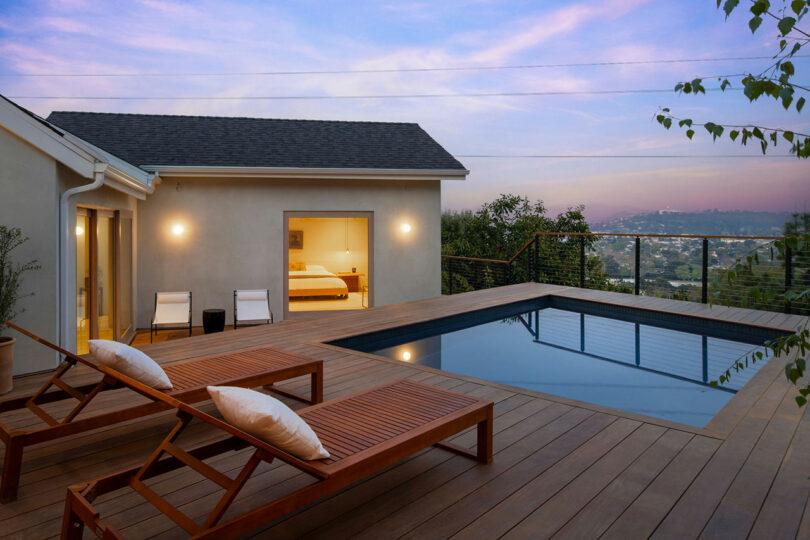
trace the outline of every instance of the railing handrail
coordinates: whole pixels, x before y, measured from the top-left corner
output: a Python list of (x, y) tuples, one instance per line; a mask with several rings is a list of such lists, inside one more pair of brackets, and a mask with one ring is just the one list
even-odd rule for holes
[(514, 255), (507, 261), (505, 261), (509, 264), (510, 264), (516, 260), (518, 256), (520, 256), (524, 251), (530, 247), (535, 240), (536, 237), (538, 233), (536, 231), (533, 238), (524, 244), (524, 246)]
[[(784, 240), (786, 236), (720, 235), (630, 233), (584, 232), (533, 232), (529, 240), (510, 259), (499, 259), (468, 257), (459, 255), (442, 255), (442, 260), (447, 259), (449, 278), (449, 292), (453, 294), (454, 261), (463, 261), (499, 265), (506, 269), (507, 282), (512, 280), (514, 270), (512, 266), (520, 256), (528, 251), (528, 266), (526, 270), (529, 281), (539, 281), (541, 276), (540, 245), (539, 237), (546, 236), (579, 238), (579, 287), (586, 287), (586, 237), (597, 238), (614, 237), (635, 239), (635, 264), (633, 274), (633, 293), (638, 296), (641, 292), (641, 284), (647, 279), (641, 276), (641, 238), (664, 238), (702, 240), (701, 281), (693, 280), (700, 284), (700, 302), (708, 304), (709, 280), (709, 240), (760, 240), (759, 250), (775, 241)], [(790, 246), (785, 246), (784, 261), (785, 271), (783, 293), (788, 291), (792, 288), (793, 268), (792, 261), (793, 255)], [(785, 301), (785, 313), (791, 313), (791, 302)]]
[(758, 236), (736, 235), (705, 235), (683, 234), (663, 234), (641, 233), (619, 233), (597, 232), (534, 232), (532, 239), (528, 241), (508, 260), (467, 257), (463, 256), (442, 254), (441, 257), (451, 259), (504, 264), (511, 264), (529, 248), (538, 236), (606, 236), (638, 238), (675, 238), (698, 239), (729, 239), (752, 240), (784, 240), (785, 236)]
[(453, 255), (449, 255), (443, 254), (441, 255), (443, 258), (452, 259), (482, 262), (496, 263), (507, 264), (512, 261), (501, 260), (495, 259), (477, 258), (461, 256)]
[(680, 238), (701, 239), (705, 238), (712, 239), (731, 239), (772, 240), (784, 240), (785, 236), (756, 236), (734, 235), (706, 235), (684, 234), (663, 234), (641, 233), (619, 233), (597, 232), (533, 232), (535, 236), (547, 235), (558, 236), (606, 236), (629, 237), (652, 238)]

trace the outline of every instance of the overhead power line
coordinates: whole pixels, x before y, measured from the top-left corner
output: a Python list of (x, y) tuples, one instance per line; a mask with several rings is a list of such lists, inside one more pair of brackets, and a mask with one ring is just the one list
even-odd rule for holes
[[(673, 88), (666, 89), (638, 89), (616, 90), (549, 91), (527, 92), (484, 92), (460, 93), (406, 94), (369, 95), (322, 95), (318, 96), (308, 95), (266, 96), (27, 96), (23, 95), (13, 96), (7, 96), (11, 99), (59, 100), (99, 100), (118, 101), (122, 100), (171, 101), (193, 100), (202, 101), (227, 101), (320, 100), (377, 99), (445, 98), (505, 97), (553, 96), (568, 95), (611, 95), (634, 94), (673, 93)], [(720, 88), (707, 88), (706, 91), (720, 91)], [(741, 90), (736, 88), (725, 91)]]
[[(736, 57), (642, 60), (615, 61), (603, 62), (584, 62), (506, 65), (490, 66), (457, 66), (414, 68), (347, 69), (321, 70), (261, 71), (227, 72), (180, 72), (162, 73), (158, 72), (110, 73), (0, 73), (0, 77), (142, 77), (209, 77), (232, 76), (288, 76), (311, 75), (351, 74), (400, 73), (435, 72), (513, 70), (577, 67), (619, 66), (638, 65), (719, 62), (729, 61), (772, 60), (772, 56), (744, 56)], [(806, 58), (810, 55), (795, 55), (794, 58)]]
[(518, 159), (700, 159), (755, 158), (788, 158), (797, 159), (795, 155), (787, 154), (780, 155), (778, 154), (727, 154), (705, 155), (668, 155), (664, 154), (652, 155), (600, 155), (542, 154), (520, 155), (475, 154), (455, 154), (454, 157), (467, 159), (472, 158)]

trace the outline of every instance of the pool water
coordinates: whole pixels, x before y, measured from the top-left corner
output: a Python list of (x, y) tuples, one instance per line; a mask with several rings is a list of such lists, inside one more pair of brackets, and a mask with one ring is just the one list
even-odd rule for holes
[(734, 375), (724, 387), (712, 388), (708, 383), (716, 379), (737, 360), (756, 351), (764, 340), (753, 338), (742, 329), (739, 334), (740, 340), (728, 339), (728, 331), (720, 337), (683, 330), (683, 323), (675, 329), (597, 315), (547, 307), (522, 312), (512, 316), (469, 327), (392, 344), (391, 335), (382, 340), (365, 341), (362, 347), (353, 347), (387, 357), (436, 368), (446, 371), (701, 427), (705, 426), (765, 362), (760, 362)]

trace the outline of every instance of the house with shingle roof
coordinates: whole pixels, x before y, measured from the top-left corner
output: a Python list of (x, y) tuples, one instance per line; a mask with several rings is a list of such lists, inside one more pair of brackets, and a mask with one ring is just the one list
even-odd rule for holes
[[(53, 111), (45, 120), (5, 99), (0, 99), (0, 224), (21, 227), (30, 239), (20, 257), (38, 258), (44, 268), (26, 277), (26, 287), (38, 291), (19, 323), (72, 351), (84, 352), (88, 338), (130, 341), (137, 329), (150, 328), (157, 291), (192, 291), (192, 323), (201, 326), (203, 309), (225, 308), (227, 325), (233, 322), (234, 289), (267, 289), (275, 320), (297, 316), (300, 311), (359, 309), (440, 295), (440, 246), (441, 180), (464, 180), (469, 171), (415, 123), (298, 120)], [(57, 357), (36, 358), (19, 349), (14, 373), (30, 373), (55, 368)]]

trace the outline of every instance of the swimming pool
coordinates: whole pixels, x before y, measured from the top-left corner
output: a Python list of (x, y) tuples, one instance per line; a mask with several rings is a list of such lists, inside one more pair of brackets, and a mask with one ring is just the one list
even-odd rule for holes
[(333, 344), (461, 374), (701, 427), (705, 426), (731, 398), (756, 372), (763, 362), (734, 375), (726, 385), (714, 389), (709, 385), (737, 359), (749, 355), (769, 339), (774, 339), (780, 333), (763, 329), (584, 302), (561, 299), (545, 299), (541, 302), (524, 303), (338, 340)]

